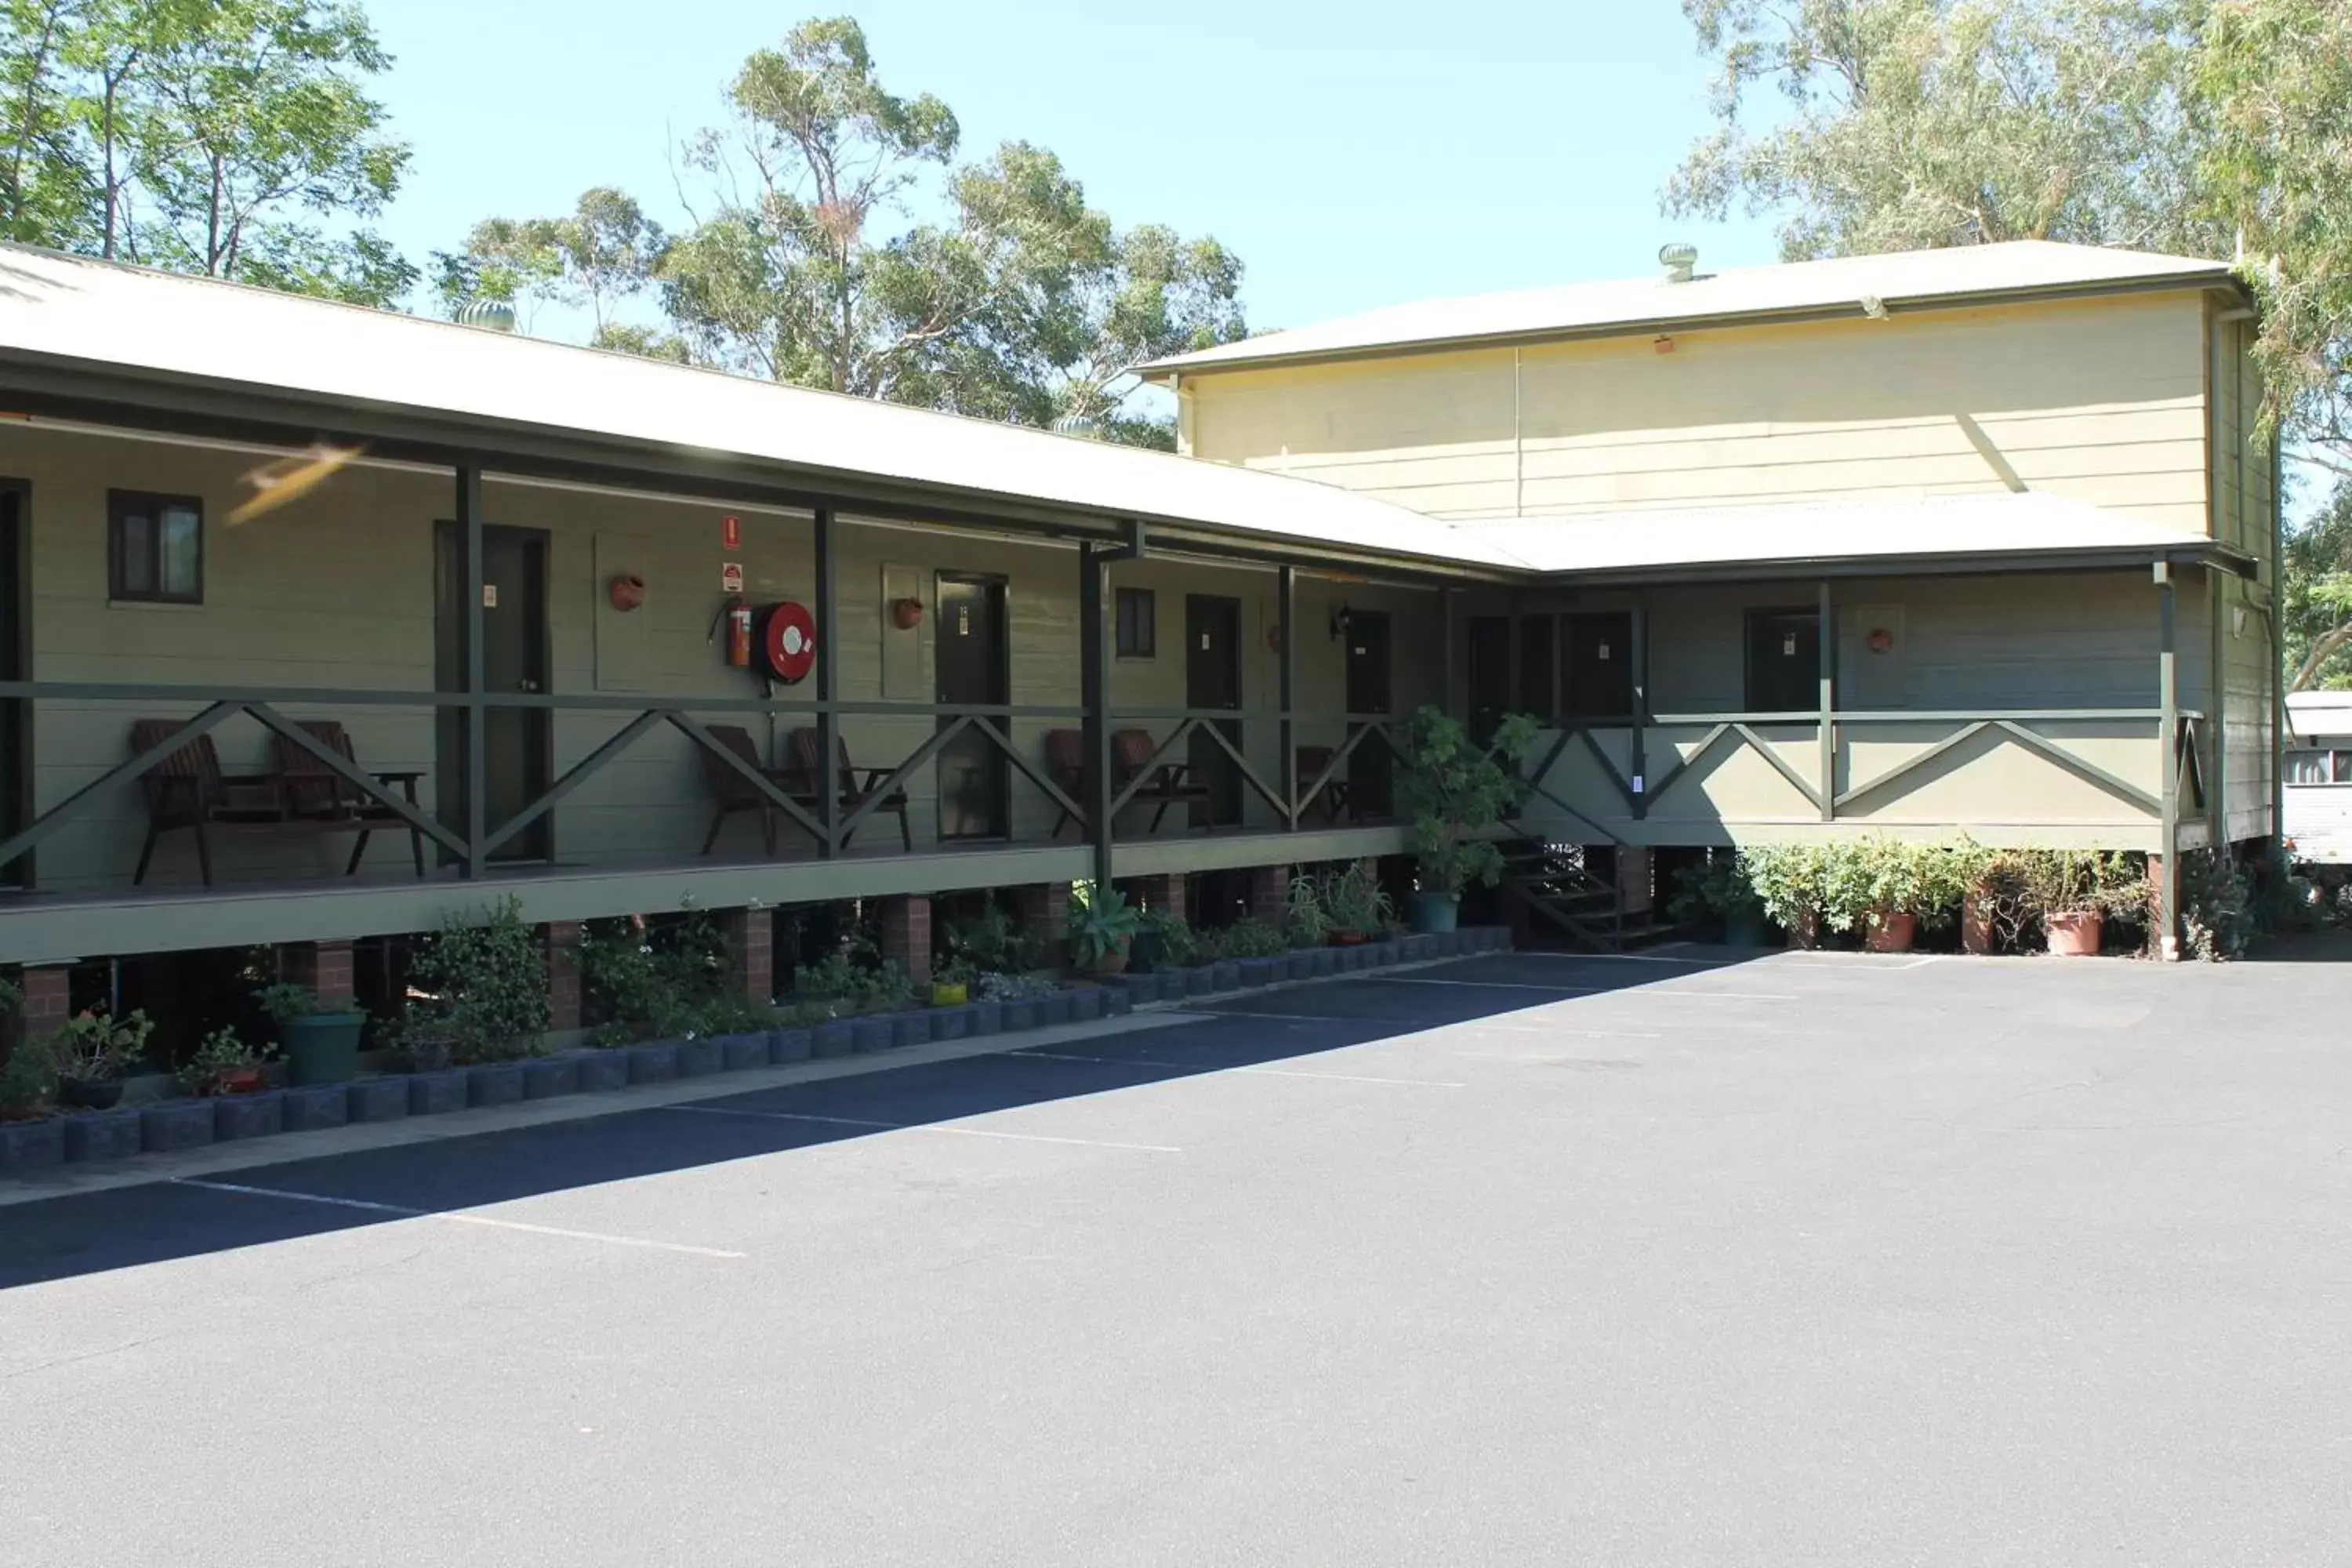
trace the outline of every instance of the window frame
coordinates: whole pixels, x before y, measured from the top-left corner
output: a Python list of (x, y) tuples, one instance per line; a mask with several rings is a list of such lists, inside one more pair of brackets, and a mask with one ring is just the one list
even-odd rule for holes
[[(1115, 658), (1146, 660), (1156, 658), (1156, 593), (1149, 587), (1120, 586), (1113, 589), (1114, 651)], [(1139, 605), (1139, 636), (1130, 643), (1130, 605)]]
[[(108, 593), (110, 604), (201, 605), (205, 603), (206, 528), (202, 497), (110, 488), (107, 493)], [(192, 591), (176, 593), (164, 586), (163, 516), (176, 508), (193, 513), (195, 521), (194, 582)], [(150, 519), (153, 588), (134, 589), (126, 582), (124, 530), (127, 518), (142, 513)]]

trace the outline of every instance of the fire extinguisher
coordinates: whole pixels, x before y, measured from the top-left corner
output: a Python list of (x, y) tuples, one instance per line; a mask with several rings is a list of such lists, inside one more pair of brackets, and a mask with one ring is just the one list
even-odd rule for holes
[(752, 613), (745, 599), (740, 595), (730, 595), (723, 602), (712, 623), (707, 641), (715, 639), (723, 622), (726, 634), (725, 661), (730, 667), (746, 668), (750, 665), (752, 631)]

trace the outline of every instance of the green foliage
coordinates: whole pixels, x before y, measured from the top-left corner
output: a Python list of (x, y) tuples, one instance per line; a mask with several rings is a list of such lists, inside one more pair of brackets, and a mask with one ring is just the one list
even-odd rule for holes
[(1286, 891), (1285, 924), (1293, 946), (1307, 948), (1322, 945), (1337, 925), (1323, 892), (1321, 879), (1304, 872), (1292, 877)]
[(353, 225), (378, 215), (399, 185), (409, 150), (387, 133), (385, 108), (362, 85), (391, 65), (360, 9), (327, 0), (11, 0), (0, 16), (0, 75), (7, 99), (0, 113), (0, 230), (9, 238), (376, 305), (388, 304), (414, 281), (415, 271), (379, 237)]
[(250, 1044), (239, 1038), (233, 1027), (223, 1027), (208, 1033), (178, 1072), (183, 1086), (192, 1092), (204, 1092), (228, 1073), (264, 1067), (278, 1054), (275, 1044)]
[(1223, 928), (1201, 934), (1194, 956), (1198, 963), (1276, 956), (1289, 951), (1290, 942), (1283, 931), (1255, 916), (1243, 918)]
[(4, 977), (0, 977), (0, 1024), (5, 1024), (15, 1017), (22, 1005), (23, 995), (21, 988), (15, 983)]
[(1492, 741), (1484, 749), (1473, 744), (1464, 725), (1435, 707), (1423, 705), (1402, 726), (1400, 738), (1406, 764), (1397, 783), (1400, 804), (1413, 824), (1413, 843), (1424, 890), (1458, 895), (1470, 882), (1490, 887), (1499, 880), (1504, 867), (1500, 851), (1486, 835), (1515, 810), (1527, 791), (1520, 769), (1537, 734), (1537, 721), (1524, 714), (1505, 715)]
[(1200, 940), (1194, 930), (1182, 915), (1161, 910), (1148, 910), (1142, 914), (1140, 931), (1153, 934), (1158, 939), (1160, 960), (1172, 966), (1181, 966), (1193, 959)]
[(454, 916), (438, 931), (420, 940), (411, 958), (411, 984), (430, 999), (412, 1005), (408, 1037), (446, 1040), (456, 1060), (495, 1061), (533, 1054), (551, 1021), (545, 960), (537, 931), (521, 919), (520, 900), (509, 896), (470, 919)]
[(2281, 580), (2283, 594), (2281, 629), (2284, 644), (2284, 669), (2288, 689), (2340, 689), (2352, 686), (2352, 482), (2339, 483), (2325, 507), (2284, 537)]
[(0, 1116), (21, 1118), (37, 1115), (46, 1109), (56, 1091), (57, 1076), (48, 1054), (30, 1044), (19, 1045), (0, 1064)]
[(1382, 932), (1395, 921), (1394, 903), (1379, 883), (1376, 863), (1362, 858), (1348, 864), (1339, 874), (1326, 874), (1319, 884), (1319, 902), (1328, 912), (1331, 930), (1370, 936)]
[(1741, 851), (1713, 850), (1705, 860), (1683, 868), (1678, 875), (1675, 889), (1667, 904), (1667, 914), (1679, 924), (1693, 925), (1765, 913), (1763, 901), (1751, 884), (1748, 860)]
[(903, 967), (893, 961), (877, 966), (858, 963), (844, 953), (835, 952), (815, 964), (797, 966), (793, 973), (793, 994), (801, 999), (831, 1002), (835, 1013), (887, 1011), (909, 1005), (916, 992)]
[(47, 1071), (57, 1079), (95, 1082), (109, 1081), (129, 1076), (141, 1060), (152, 1024), (143, 1010), (136, 1010), (119, 1019), (103, 1011), (86, 1009), (72, 1017), (44, 1040), (19, 1046), (18, 1052), (36, 1051), (43, 1057)]
[(1740, 851), (1754, 892), (1770, 921), (1792, 932), (1811, 929), (1822, 918), (1827, 899), (1827, 854), (1823, 846), (1801, 844), (1748, 846)]
[(948, 940), (950, 955), (967, 960), (982, 972), (1016, 973), (1038, 967), (1044, 959), (1043, 944), (1003, 908), (992, 902), (977, 916), (950, 923)]
[(1002, 1002), (1034, 999), (1055, 994), (1060, 988), (1052, 978), (1044, 975), (990, 972), (982, 975), (979, 982), (979, 999)]
[(1125, 955), (1141, 927), (1140, 915), (1117, 888), (1098, 888), (1090, 882), (1074, 884), (1067, 917), (1067, 931), (1073, 961), (1083, 968), (1093, 969), (1112, 954)]
[(2184, 854), (2180, 868), (2180, 916), (2183, 940), (2189, 952), (2205, 962), (2224, 962), (2242, 955), (2258, 930), (2252, 869), (2207, 849)]
[(724, 933), (709, 914), (698, 911), (664, 928), (634, 920), (593, 922), (583, 929), (580, 952), (581, 973), (587, 1016), (598, 1024), (601, 1037), (614, 1041), (702, 1036), (717, 1031), (716, 1021), (728, 1005), (743, 1001), (732, 993), (730, 957)]
[(2145, 866), (2126, 853), (2086, 850), (2034, 849), (2011, 852), (2020, 868), (2024, 900), (2032, 913), (2045, 919), (2051, 915), (2095, 912), (2108, 918), (2144, 919), (2151, 894)]
[[(901, 96), (886, 88), (856, 21), (813, 18), (748, 58), (728, 88), (729, 122), (690, 137), (681, 151), (686, 226), (667, 236), (621, 191), (590, 190), (570, 217), (485, 219), (458, 253), (436, 256), (436, 287), (449, 304), (474, 298), (562, 300), (592, 309), (600, 347), (709, 364), (782, 382), (1172, 449), (1172, 426), (1129, 405), (1142, 362), (1242, 337), (1239, 261), (1212, 238), (1188, 238), (1160, 225), (1118, 230), (1049, 150), (1011, 140), (979, 160), (958, 163), (961, 131), (951, 110), (933, 95)], [(657, 286), (665, 329), (615, 321), (607, 308), (650, 284)]]

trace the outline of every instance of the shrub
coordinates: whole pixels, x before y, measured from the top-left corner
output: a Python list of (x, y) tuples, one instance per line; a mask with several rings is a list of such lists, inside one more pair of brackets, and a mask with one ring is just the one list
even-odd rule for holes
[(1091, 882), (1074, 883), (1067, 918), (1067, 932), (1073, 962), (1084, 968), (1092, 969), (1112, 954), (1125, 955), (1140, 926), (1139, 915), (1117, 888), (1099, 888)]
[(2207, 850), (2184, 855), (2180, 864), (2180, 912), (2183, 939), (2189, 952), (2204, 962), (2223, 962), (2243, 955), (2256, 929), (2252, 873), (2229, 858)]
[(1141, 917), (1141, 930), (1155, 935), (1159, 944), (1160, 959), (1171, 965), (1181, 966), (1193, 959), (1199, 948), (1199, 935), (1182, 915), (1165, 910), (1147, 910)]
[(412, 1040), (446, 1039), (454, 1058), (467, 1061), (497, 1060), (534, 1054), (551, 1021), (546, 964), (536, 931), (521, 919), (520, 900), (510, 896), (470, 920), (457, 916), (419, 942), (411, 961), (411, 983), (431, 999), (414, 1009), (406, 1036)]
[(1764, 905), (1751, 880), (1752, 868), (1744, 851), (1714, 850), (1702, 861), (1684, 868), (1676, 876), (1675, 890), (1667, 901), (1667, 913), (1677, 924), (1696, 925), (1712, 921), (1727, 921), (1745, 914), (1763, 915)]
[(1199, 956), (1209, 961), (1276, 956), (1288, 951), (1290, 944), (1284, 931), (1253, 915), (1202, 937), (1199, 946)]
[(589, 1016), (599, 1022), (597, 1037), (616, 1044), (631, 1039), (699, 1036), (712, 1031), (714, 1011), (741, 998), (732, 996), (730, 956), (724, 933), (709, 915), (697, 912), (666, 928), (649, 927), (640, 919), (593, 923), (583, 931), (581, 952), (582, 982)]
[(992, 902), (979, 915), (951, 923), (947, 935), (950, 954), (968, 959), (982, 972), (1014, 973), (1034, 968), (1044, 961), (1043, 943), (1020, 925), (1011, 913)]
[(1342, 872), (1324, 878), (1318, 894), (1320, 903), (1328, 913), (1332, 926), (1339, 931), (1370, 935), (1385, 931), (1394, 921), (1394, 904), (1378, 880), (1376, 868), (1370, 860), (1351, 861)]
[(1286, 892), (1285, 923), (1292, 945), (1309, 948), (1324, 944), (1336, 924), (1322, 895), (1319, 879), (1310, 874), (1301, 873), (1292, 877)]
[(208, 1034), (178, 1073), (183, 1087), (194, 1093), (204, 1093), (226, 1073), (262, 1068), (278, 1054), (274, 1044), (249, 1044), (242, 1040), (232, 1027), (224, 1027)]
[(1804, 844), (1759, 845), (1743, 851), (1751, 887), (1771, 921), (1789, 931), (1800, 931), (1823, 917), (1826, 868), (1822, 847)]
[(121, 1020), (103, 1011), (85, 1008), (43, 1041), (18, 1048), (38, 1052), (45, 1059), (47, 1068), (55, 1078), (85, 1081), (107, 1081), (128, 1077), (140, 1061), (153, 1024), (142, 1010), (134, 1010)]

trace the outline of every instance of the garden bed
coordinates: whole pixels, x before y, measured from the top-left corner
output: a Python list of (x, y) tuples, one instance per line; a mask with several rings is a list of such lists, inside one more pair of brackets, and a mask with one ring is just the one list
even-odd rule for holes
[(719, 1037), (572, 1050), (527, 1059), (236, 1095), (172, 1100), (139, 1107), (0, 1121), (0, 1174), (124, 1159), (145, 1151), (181, 1151), (220, 1142), (251, 1142), (285, 1132), (448, 1113), (468, 1108), (617, 1089), (624, 1086), (801, 1063), (813, 1058), (884, 1053), (937, 1041), (965, 1039), (1127, 1014), (1138, 1006), (1161, 1005), (1381, 966), (1453, 957), (1508, 947), (1507, 929), (1485, 927), (1175, 968), (1057, 988), (1052, 994), (1016, 1002), (973, 1001)]

